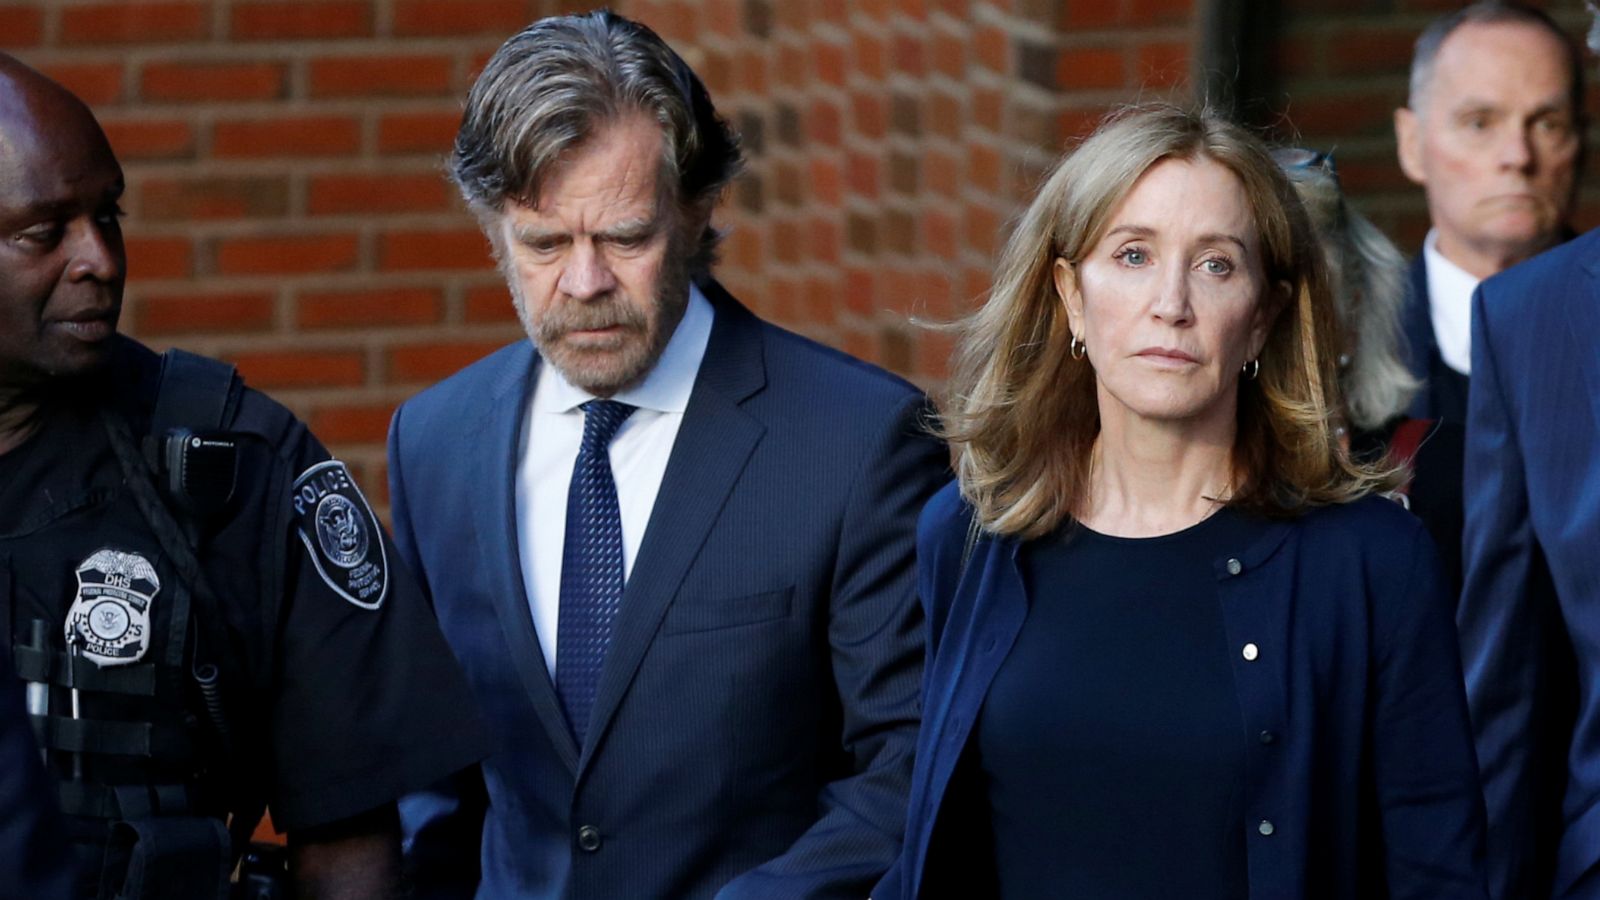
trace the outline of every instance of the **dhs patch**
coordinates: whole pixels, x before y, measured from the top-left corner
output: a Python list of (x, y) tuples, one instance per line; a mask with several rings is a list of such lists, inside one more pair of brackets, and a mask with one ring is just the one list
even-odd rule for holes
[(388, 584), (386, 554), (379, 525), (368, 503), (351, 478), (345, 464), (337, 460), (330, 460), (308, 468), (294, 481), (292, 500), (298, 523), (299, 535), (324, 582), (347, 601), (367, 610), (378, 610), (386, 596)]
[(102, 667), (134, 664), (144, 657), (149, 647), (151, 604), (161, 585), (154, 567), (146, 558), (136, 553), (106, 548), (93, 553), (76, 568), (78, 590), (66, 617), (65, 636), (69, 647), (76, 646), (83, 657)]

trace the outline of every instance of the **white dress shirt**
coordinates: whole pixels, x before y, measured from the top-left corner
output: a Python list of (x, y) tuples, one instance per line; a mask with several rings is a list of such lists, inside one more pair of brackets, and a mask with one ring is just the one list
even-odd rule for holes
[[(521, 429), (515, 500), (519, 553), (524, 585), (546, 667), (555, 676), (560, 581), (569, 486), (582, 438), (584, 414), (579, 406), (595, 397), (570, 383), (555, 367), (542, 360), (537, 370), (536, 383)], [(612, 399), (638, 407), (619, 429), (610, 446), (610, 460), (617, 487), (621, 519), (625, 577), (631, 574), (710, 335), (714, 314), (709, 302), (692, 283), (687, 309), (657, 363), (641, 383), (616, 394)]]
[(1437, 232), (1430, 230), (1423, 244), (1431, 320), (1441, 358), (1448, 366), (1464, 375), (1470, 375), (1471, 298), (1481, 280), (1445, 258), (1437, 249)]

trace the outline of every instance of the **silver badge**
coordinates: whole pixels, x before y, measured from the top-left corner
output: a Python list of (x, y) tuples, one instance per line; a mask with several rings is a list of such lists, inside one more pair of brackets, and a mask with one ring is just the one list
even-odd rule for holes
[(299, 525), (299, 535), (324, 582), (347, 601), (361, 608), (375, 610), (381, 606), (387, 591), (387, 570), (386, 553), (376, 517), (341, 461), (330, 460), (308, 468), (294, 483), (292, 501)]
[(76, 645), (82, 655), (101, 667), (135, 664), (144, 657), (149, 647), (151, 604), (161, 585), (153, 565), (142, 555), (107, 548), (97, 551), (77, 567), (78, 591), (66, 617), (65, 634), (69, 646)]

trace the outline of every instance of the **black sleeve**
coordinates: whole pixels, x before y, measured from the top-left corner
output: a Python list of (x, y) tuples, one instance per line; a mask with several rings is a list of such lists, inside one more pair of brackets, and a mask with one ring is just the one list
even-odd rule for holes
[(474, 764), (486, 753), (487, 737), (466, 682), (417, 583), (405, 569), (397, 551), (347, 470), (302, 429), (283, 501), (289, 535), (284, 547), (284, 595), (278, 615), (274, 682), (270, 694), (274, 782), (269, 801), (276, 827), (289, 831), (326, 824), (387, 804)]

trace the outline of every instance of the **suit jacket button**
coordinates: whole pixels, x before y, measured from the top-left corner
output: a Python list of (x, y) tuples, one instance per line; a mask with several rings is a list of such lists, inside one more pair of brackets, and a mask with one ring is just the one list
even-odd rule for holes
[(1275, 825), (1269, 820), (1262, 820), (1258, 826), (1258, 832), (1263, 836), (1271, 836), (1275, 831)]
[(1241, 654), (1244, 660), (1249, 661), (1254, 661), (1258, 659), (1259, 655), (1259, 647), (1254, 643), (1246, 643), (1241, 650)]
[(602, 841), (601, 834), (598, 828), (590, 825), (586, 825), (579, 828), (577, 834), (577, 845), (583, 852), (593, 853), (601, 847)]
[(1229, 558), (1226, 563), (1226, 568), (1229, 575), (1236, 576), (1242, 573), (1243, 566), (1240, 560), (1236, 558)]
[(1258, 738), (1261, 744), (1265, 745), (1274, 743), (1276, 736), (1271, 730), (1264, 730), (1259, 733)]

